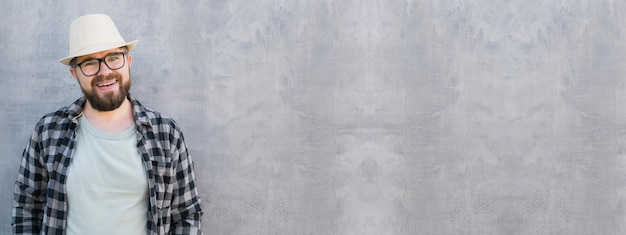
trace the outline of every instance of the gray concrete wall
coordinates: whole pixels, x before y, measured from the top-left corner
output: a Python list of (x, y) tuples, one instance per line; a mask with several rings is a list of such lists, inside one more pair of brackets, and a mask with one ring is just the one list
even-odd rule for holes
[(182, 126), (195, 161), (199, 187), (205, 205), (204, 230), (211, 234), (626, 234), (626, 90), (624, 82), (626, 50), (626, 3), (620, 1), (515, 0), (511, 1), (412, 0), (402, 1), (383, 0), (311, 1), (274, 0), (190, 1), (32, 1), (2, 0), (0, 10), (0, 158), (0, 189), (0, 234), (9, 233), (13, 184), (25, 142), (39, 117), (69, 103), (81, 95), (78, 86), (58, 59), (67, 55), (68, 27), (72, 19), (85, 13), (106, 13), (112, 16), (127, 40), (142, 40), (134, 52), (132, 93), (145, 104), (176, 119)]

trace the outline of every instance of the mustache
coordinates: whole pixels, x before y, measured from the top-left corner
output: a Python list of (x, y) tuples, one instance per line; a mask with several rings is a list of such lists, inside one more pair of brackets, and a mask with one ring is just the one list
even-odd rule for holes
[(92, 87), (93, 86), (96, 86), (96, 84), (102, 82), (102, 81), (111, 80), (121, 80), (121, 76), (117, 74), (113, 74), (113, 73), (105, 76), (103, 75), (99, 75), (93, 78), (91, 82)]

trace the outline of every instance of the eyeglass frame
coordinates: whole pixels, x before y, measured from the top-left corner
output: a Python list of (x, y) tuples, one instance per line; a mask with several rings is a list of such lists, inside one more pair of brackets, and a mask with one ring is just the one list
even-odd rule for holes
[[(72, 69), (78, 67), (83, 75), (89, 77), (89, 76), (93, 76), (99, 73), (101, 69), (101, 63), (104, 62), (105, 66), (111, 70), (118, 70), (124, 67), (126, 62), (126, 55), (129, 53), (126, 51), (122, 51), (118, 52), (113, 52), (108, 54), (101, 58), (92, 58), (86, 59), (86, 60), (76, 64), (71, 65)], [(85, 74), (81, 66), (84, 63), (91, 60), (97, 60), (98, 62), (98, 70), (94, 73), (90, 75)], [(118, 55), (121, 54), (122, 56), (123, 61), (122, 65), (118, 68), (114, 69), (109, 66), (105, 59), (110, 56), (114, 55)]]

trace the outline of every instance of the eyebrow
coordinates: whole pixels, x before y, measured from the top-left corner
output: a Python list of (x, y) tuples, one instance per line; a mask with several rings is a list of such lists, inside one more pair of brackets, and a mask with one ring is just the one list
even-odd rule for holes
[[(86, 57), (86, 58), (79, 62), (75, 63), (75, 65), (81, 64), (82, 63), (88, 60), (95, 59), (99, 59), (104, 58), (112, 54), (119, 53), (123, 53), (127, 52), (122, 49), (122, 51), (112, 52), (109, 53), (102, 57), (98, 58), (91, 56)], [(77, 61), (80, 59), (76, 58)]]

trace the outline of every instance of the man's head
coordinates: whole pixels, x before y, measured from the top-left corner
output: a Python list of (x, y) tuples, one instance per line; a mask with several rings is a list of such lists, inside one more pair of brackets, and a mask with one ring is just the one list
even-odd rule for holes
[(111, 111), (117, 109), (124, 101), (128, 95), (131, 86), (130, 67), (132, 63), (132, 57), (128, 52), (127, 47), (122, 47), (95, 53), (83, 56), (73, 59), (70, 68), (70, 73), (78, 82), (84, 95), (92, 108), (99, 111)]
[(131, 83), (130, 74), (130, 67), (132, 63), (132, 57), (129, 53), (138, 43), (138, 39), (127, 43), (121, 36), (110, 17), (100, 14), (82, 16), (73, 21), (70, 27), (70, 55), (59, 61), (64, 64), (70, 66), (70, 73), (78, 82), (91, 107), (99, 111), (111, 111), (117, 109), (124, 101), (128, 95)]

